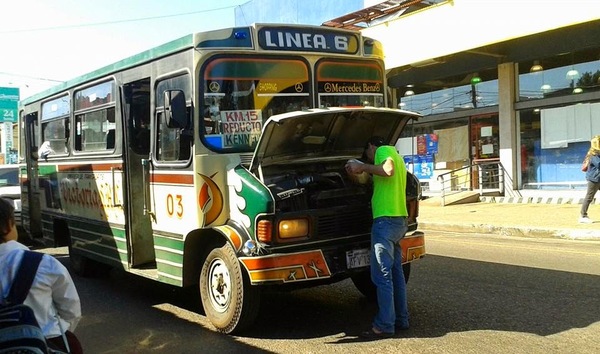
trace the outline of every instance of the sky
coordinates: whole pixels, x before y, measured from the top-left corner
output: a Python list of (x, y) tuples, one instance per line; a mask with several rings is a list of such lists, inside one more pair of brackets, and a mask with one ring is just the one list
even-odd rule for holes
[(22, 99), (55, 85), (127, 57), (191, 33), (234, 26), (234, 8), (249, 0), (221, 0), (217, 1), (195, 0), (102, 0), (98, 1), (84, 0), (20, 0), (11, 2), (10, 7), (4, 4), (0, 24), (0, 87), (18, 87)]

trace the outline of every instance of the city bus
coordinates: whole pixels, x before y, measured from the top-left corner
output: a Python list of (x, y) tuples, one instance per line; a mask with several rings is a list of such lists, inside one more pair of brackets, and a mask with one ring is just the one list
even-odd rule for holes
[[(192, 34), (122, 60), (59, 85), (20, 102), (20, 149), (23, 227), (33, 238), (55, 246), (68, 246), (71, 270), (79, 275), (99, 275), (116, 268), (178, 287), (196, 287), (206, 316), (220, 333), (234, 333), (251, 326), (257, 315), (262, 291), (267, 287), (292, 288), (316, 286), (351, 278), (358, 290), (369, 297), (375, 291), (368, 275), (371, 219), (369, 182), (353, 182), (343, 169), (347, 160), (361, 157), (369, 135), (381, 135), (393, 146), (407, 123), (419, 115), (386, 107), (386, 84), (381, 44), (356, 32), (315, 26), (257, 24)], [(406, 273), (411, 262), (425, 255), (424, 234), (416, 230), (418, 182), (411, 189), (411, 232), (402, 242)]]

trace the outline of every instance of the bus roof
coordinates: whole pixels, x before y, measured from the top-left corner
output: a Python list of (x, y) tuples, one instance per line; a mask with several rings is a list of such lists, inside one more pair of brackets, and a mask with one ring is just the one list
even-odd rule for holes
[[(139, 65), (146, 63), (171, 54), (195, 47), (200, 48), (236, 47), (253, 48), (252, 40), (256, 40), (251, 33), (252, 29), (257, 29), (262, 27), (269, 28), (294, 28), (312, 30), (318, 29), (319, 32), (340, 33), (352, 34), (357, 40), (361, 36), (360, 32), (351, 30), (311, 25), (285, 24), (269, 24), (255, 23), (249, 26), (235, 27), (225, 28), (190, 34), (139, 53), (62, 83), (27, 98), (20, 102), (21, 106), (29, 104), (43, 99), (86, 82), (90, 81)], [(240, 42), (236, 41), (232, 43), (231, 38), (223, 37), (223, 33), (228, 31), (232, 33), (228, 34), (236, 36), (236, 32), (245, 32), (244, 40)], [(283, 48), (283, 50), (289, 50), (289, 48)]]

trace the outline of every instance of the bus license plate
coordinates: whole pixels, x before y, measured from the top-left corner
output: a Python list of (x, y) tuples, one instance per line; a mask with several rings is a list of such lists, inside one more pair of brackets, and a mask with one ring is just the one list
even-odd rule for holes
[(370, 265), (370, 254), (369, 249), (358, 249), (356, 250), (346, 251), (347, 267), (349, 269), (365, 267)]

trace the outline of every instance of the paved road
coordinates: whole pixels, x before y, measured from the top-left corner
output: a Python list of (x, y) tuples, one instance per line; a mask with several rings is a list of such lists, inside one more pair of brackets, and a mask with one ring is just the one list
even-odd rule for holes
[[(75, 278), (83, 303), (84, 316), (77, 331), (88, 353), (393, 353), (402, 352), (427, 353), (599, 353), (600, 349), (598, 338), (600, 331), (600, 242), (547, 239), (542, 240), (478, 235), (437, 234), (429, 233), (427, 244), (429, 255), (414, 265), (409, 286), (409, 305), (412, 318), (411, 329), (394, 338), (366, 343), (354, 336), (368, 326), (375, 309), (375, 304), (366, 302), (349, 280), (332, 285), (288, 293), (271, 293), (265, 295), (260, 315), (253, 329), (242, 336), (225, 336), (213, 332), (207, 320), (197, 313), (200, 307), (193, 293), (178, 290), (121, 272), (113, 271), (108, 279), (91, 279)], [(67, 262), (66, 249), (47, 249)]]

